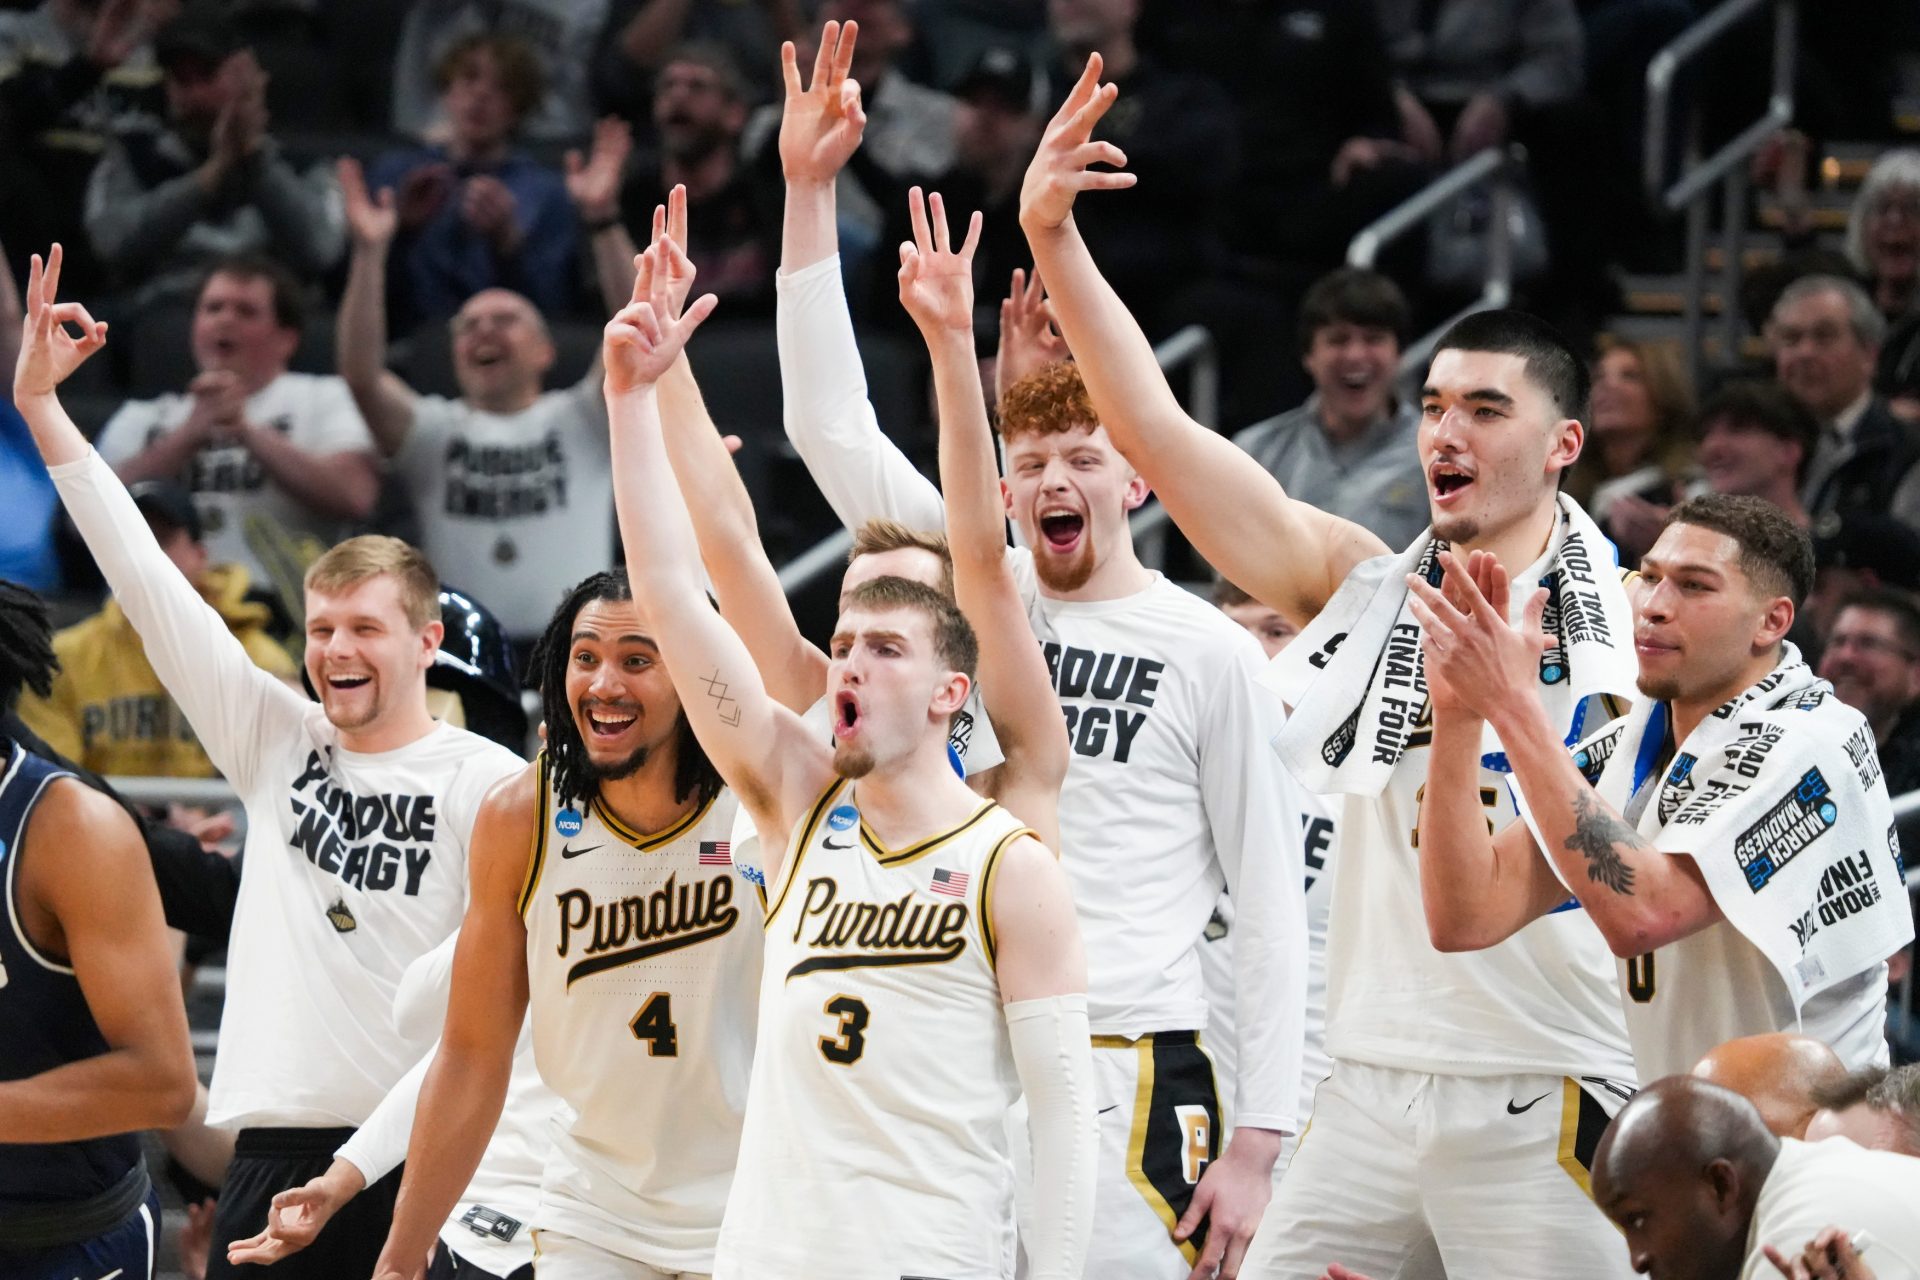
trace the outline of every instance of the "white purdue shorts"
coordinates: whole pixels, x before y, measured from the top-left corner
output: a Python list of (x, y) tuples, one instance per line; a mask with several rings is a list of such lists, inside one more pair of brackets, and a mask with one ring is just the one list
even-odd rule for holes
[[(1094, 1089), (1100, 1136), (1092, 1240), (1084, 1273), (1089, 1280), (1186, 1280), (1198, 1258), (1200, 1239), (1178, 1244), (1172, 1235), (1207, 1164), (1219, 1154), (1226, 1138), (1212, 1061), (1193, 1031), (1179, 1031), (1132, 1038), (1093, 1036)], [(1009, 1134), (1016, 1170), (1017, 1202), (1023, 1233), (1029, 1232), (1035, 1210), (1024, 1107), (1009, 1113)]]
[(1446, 1277), (1552, 1276), (1557, 1280), (1615, 1280), (1633, 1275), (1624, 1239), (1591, 1201), (1588, 1170), (1600, 1135), (1632, 1092), (1632, 1085), (1604, 1078), (1533, 1075), (1460, 1078), (1338, 1061), (1318, 1090), (1311, 1120), (1260, 1226), (1241, 1272), (1243, 1280), (1315, 1280), (1334, 1261), (1379, 1280), (1442, 1280)]
[(633, 1259), (619, 1255), (576, 1237), (535, 1229), (534, 1280), (709, 1280), (704, 1276), (693, 1273), (663, 1271)]

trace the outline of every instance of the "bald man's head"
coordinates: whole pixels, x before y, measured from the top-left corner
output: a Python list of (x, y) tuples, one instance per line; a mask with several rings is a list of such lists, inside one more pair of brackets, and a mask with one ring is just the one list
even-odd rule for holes
[(1592, 1184), (1595, 1202), (1625, 1232), (1635, 1270), (1660, 1280), (1732, 1280), (1739, 1275), (1754, 1204), (1779, 1151), (1779, 1139), (1772, 1134), (1751, 1102), (1729, 1089), (1688, 1076), (1672, 1076), (1645, 1087), (1622, 1109), (1601, 1139), (1594, 1161)]
[(1809, 1122), (1820, 1106), (1817, 1096), (1836, 1087), (1847, 1078), (1847, 1068), (1830, 1047), (1817, 1039), (1792, 1033), (1774, 1033), (1737, 1038), (1720, 1045), (1693, 1067), (1692, 1075), (1738, 1093), (1754, 1104), (1767, 1126), (1776, 1136), (1803, 1138)]

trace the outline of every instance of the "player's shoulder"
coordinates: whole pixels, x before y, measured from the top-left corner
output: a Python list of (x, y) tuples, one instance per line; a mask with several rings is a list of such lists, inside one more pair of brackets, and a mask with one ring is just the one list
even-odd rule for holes
[(532, 830), (537, 821), (542, 804), (544, 785), (544, 770), (541, 760), (531, 762), (519, 761), (518, 767), (491, 780), (479, 801), (476, 831), (482, 826), (494, 828), (505, 826)]
[(126, 837), (134, 843), (122, 847), (139, 847), (144, 855), (139, 829), (130, 814), (115, 800), (76, 775), (49, 763), (49, 778), (34, 803), (26, 832), (28, 839), (36, 840), (40, 832), (60, 832), (63, 862), (78, 859), (98, 860), (114, 851), (117, 846), (102, 837), (115, 836)]

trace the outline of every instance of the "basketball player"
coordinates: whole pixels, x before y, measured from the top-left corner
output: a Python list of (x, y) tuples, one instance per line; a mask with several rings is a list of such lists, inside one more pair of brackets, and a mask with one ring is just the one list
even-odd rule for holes
[(687, 514), (669, 472), (653, 391), (690, 331), (713, 308), (710, 294), (673, 320), (662, 288), (609, 323), (605, 349), (618, 511), (638, 598), (701, 741), (755, 818), (770, 886), (765, 977), (748, 1119), (715, 1274), (725, 1280), (895, 1280), (903, 1274), (986, 1280), (1012, 1274), (1011, 1175), (1002, 1117), (1023, 1089), (1032, 1111), (1032, 1152), (1045, 1197), (1047, 1230), (1025, 1242), (1033, 1276), (1056, 1280), (1079, 1275), (1091, 1223), (1092, 1101), (1087, 1076), (1083, 962), (1064, 877), (1025, 823), (967, 789), (947, 760), (947, 722), (971, 688), (975, 637), (951, 601), (921, 584), (888, 576), (853, 591), (830, 647), (835, 745), (822, 744), (797, 715), (771, 700), (744, 645), (707, 603)]
[[(521, 761), (490, 741), (431, 719), (425, 679), (441, 635), (437, 578), (420, 553), (393, 538), (364, 537), (342, 542), (306, 572), (306, 669), (319, 705), (260, 670), (159, 547), (131, 499), (58, 404), (54, 388), (104, 343), (106, 329), (77, 304), (56, 302), (61, 249), (57, 244), (44, 265), (35, 257), (15, 398), (78, 528), (117, 599), (142, 637), (148, 658), (213, 760), (241, 797), (248, 817), (245, 857), (231, 938), (224, 1031), (211, 1085), (210, 1125), (239, 1130), (214, 1226), (209, 1275), (228, 1276), (228, 1243), (263, 1228), (273, 1194), (325, 1173), (333, 1153), (431, 1042), (401, 1034), (393, 1020), (393, 991), (407, 965), (453, 931), (462, 906), (468, 837), (486, 789)], [(294, 1276), (334, 1277), (371, 1270), (399, 1182), (392, 1177), (354, 1200), (315, 1245), (283, 1268)]]
[[(180, 1125), (193, 1106), (198, 1083), (160, 902), (137, 827), (119, 804), (0, 735), (0, 886), (7, 921), (0, 925), (0, 1242), (0, 1274), (20, 1280), (65, 1280), (111, 1274), (142, 1280), (152, 1277), (161, 1208), (143, 1162), (136, 1131)], [(46, 607), (26, 589), (0, 580), (0, 717), (27, 687), (47, 697), (55, 664)]]
[[(1564, 904), (1569, 888), (1620, 961), (1625, 1014), (1641, 1082), (1685, 1072), (1717, 1045), (1740, 1036), (1799, 1029), (1832, 1046), (1848, 1068), (1887, 1064), (1885, 960), (1914, 938), (1886, 790), (1867, 719), (1835, 697), (1784, 638), (1815, 576), (1808, 536), (1775, 506), (1757, 498), (1705, 495), (1673, 509), (1633, 584), (1641, 704), (1569, 754), (1533, 691), (1545, 641), (1537, 621), (1547, 593), (1535, 590), (1518, 625), (1507, 622), (1508, 576), (1487, 556), (1444, 557), (1446, 592), (1413, 582), (1435, 721), (1419, 852), (1428, 926), (1443, 951), (1490, 947)], [(1477, 792), (1477, 747), (1487, 725), (1507, 747), (1529, 820), (1490, 836)]]
[(596, 574), (571, 590), (533, 651), (550, 744), (537, 761), (493, 790), (476, 828), (471, 899), (456, 951), (447, 1020), (417, 1105), (399, 1207), (376, 1276), (419, 1277), (433, 1242), (478, 1166), (507, 1094), (518, 1026), (530, 1008), (538, 1073), (570, 1110), (554, 1135), (535, 1217), (538, 1273), (563, 1280), (708, 1275), (734, 1170), (753, 1048), (761, 946), (761, 897), (734, 874), (726, 850), (736, 805), (692, 733), (664, 663), (659, 628), (641, 613), (622, 573)]
[[(1089, 1007), (1103, 1145), (1089, 1276), (1181, 1280), (1223, 1267), (1231, 1277), (1270, 1193), (1271, 1170), (1283, 1135), (1296, 1129), (1306, 948), (1296, 824), (1281, 796), (1287, 782), (1265, 746), (1277, 725), (1267, 700), (1254, 697), (1261, 653), (1246, 634), (1198, 599), (1139, 564), (1126, 517), (1146, 499), (1146, 487), (1107, 442), (1071, 364), (1039, 369), (1001, 397), (1001, 431), (1008, 455), (1004, 502), (1029, 550), (1008, 553), (1074, 746), (1061, 798), (1062, 854), (1089, 951)], [(859, 142), (857, 89), (824, 51), (805, 91), (790, 54), (780, 152), (788, 183), (777, 320), (787, 432), (820, 488), (849, 529), (878, 516), (933, 531), (946, 521), (939, 493), (880, 431), (867, 396), (835, 253), (834, 179)], [(1240, 911), (1235, 959), (1240, 1067), (1231, 1143), (1211, 1062), (1199, 1042), (1207, 1011), (1197, 951), (1221, 889), (1230, 885)], [(823, 50), (846, 49), (845, 32), (823, 38)]]
[[(1081, 361), (1094, 407), (1120, 450), (1155, 489), (1185, 535), (1220, 572), (1304, 628), (1269, 673), (1294, 708), (1277, 744), (1294, 775), (1313, 792), (1343, 794), (1329, 938), (1327, 1039), (1334, 1070), (1317, 1092), (1313, 1120), (1255, 1242), (1246, 1272), (1263, 1277), (1315, 1277), (1331, 1260), (1390, 1276), (1433, 1239), (1449, 1274), (1618, 1277), (1629, 1269), (1617, 1235), (1590, 1202), (1579, 1138), (1619, 1105), (1633, 1075), (1610, 957), (1589, 925), (1566, 914), (1547, 917), (1499, 947), (1461, 957), (1439, 954), (1426, 938), (1413, 845), (1429, 751), (1416, 625), (1407, 613), (1403, 572), (1432, 567), (1438, 545), (1490, 551), (1518, 577), (1561, 584), (1563, 662), (1543, 666), (1565, 735), (1632, 684), (1627, 603), (1597, 531), (1574, 503), (1556, 501), (1557, 476), (1579, 454), (1585, 368), (1557, 335), (1532, 318), (1501, 312), (1466, 319), (1442, 340), (1425, 382), (1420, 439), (1434, 531), (1396, 558), (1367, 530), (1289, 498), (1257, 462), (1180, 410), (1138, 326), (1094, 266), (1071, 215), (1078, 192), (1131, 186), (1132, 175), (1089, 166), (1124, 159), (1088, 136), (1117, 95), (1095, 56), (1046, 131), (1022, 190), (1021, 219), (1064, 337)], [(1515, 814), (1498, 771), (1484, 773), (1489, 820), (1504, 826)]]

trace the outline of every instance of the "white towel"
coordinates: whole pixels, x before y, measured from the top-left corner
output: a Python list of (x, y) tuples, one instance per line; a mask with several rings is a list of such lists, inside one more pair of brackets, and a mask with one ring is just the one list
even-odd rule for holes
[[(1302, 635), (1270, 664), (1261, 682), (1293, 707), (1289, 721), (1273, 743), (1301, 785), (1318, 794), (1378, 795), (1384, 789), (1414, 730), (1429, 720), (1419, 624), (1410, 610), (1406, 576), (1414, 572), (1437, 584), (1441, 575), (1437, 554), (1448, 547), (1428, 531), (1404, 552), (1360, 563)], [(1634, 695), (1637, 666), (1631, 647), (1632, 615), (1618, 572), (1614, 548), (1578, 504), (1564, 494), (1559, 497), (1559, 519), (1545, 555), (1524, 573), (1513, 573), (1515, 610), (1524, 608), (1532, 581), (1550, 590), (1541, 628), (1554, 639), (1540, 662), (1540, 696), (1570, 747)], [(1490, 730), (1483, 746), (1483, 766), (1501, 772), (1511, 771)], [(1595, 712), (1600, 699), (1619, 700)]]
[[(1656, 849), (1693, 856), (1721, 913), (1778, 971), (1799, 1010), (1810, 997), (1881, 962), (1915, 938), (1891, 808), (1869, 723), (1809, 669), (1794, 646), (1788, 643), (1780, 663), (1760, 681), (1716, 710), (1688, 735), (1634, 826)], [(1647, 698), (1575, 754), (1603, 799), (1625, 815), (1658, 759), (1668, 731), (1667, 705)]]

